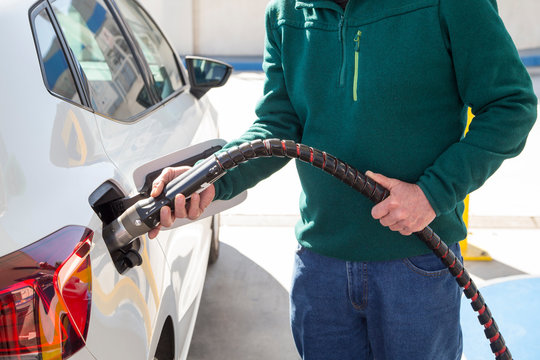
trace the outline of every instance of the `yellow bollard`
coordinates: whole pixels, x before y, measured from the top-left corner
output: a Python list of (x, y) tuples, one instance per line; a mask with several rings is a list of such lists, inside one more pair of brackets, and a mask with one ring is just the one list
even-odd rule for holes
[[(463, 258), (467, 261), (491, 261), (493, 260), (487, 251), (486, 251), (468, 243), (468, 237), (461, 241), (460, 245)], [(463, 219), (468, 230), (468, 219), (469, 199), (468, 195), (464, 201), (465, 207), (463, 215)]]
[[(468, 235), (467, 238), (460, 242), (461, 250), (464, 260), (471, 261), (491, 261), (493, 260), (487, 251), (481, 249), (473, 245), (468, 244)], [(469, 228), (468, 220), (469, 200), (469, 196), (467, 196), (464, 201), (465, 209), (464, 207), (463, 219), (467, 228)], [(466, 134), (471, 121), (474, 116), (469, 107), (468, 114), (468, 123), (465, 132)]]

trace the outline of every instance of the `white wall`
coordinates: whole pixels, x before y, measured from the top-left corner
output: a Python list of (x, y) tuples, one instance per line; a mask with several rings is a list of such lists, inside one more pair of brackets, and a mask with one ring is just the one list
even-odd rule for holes
[(152, 16), (160, 25), (175, 49), (182, 55), (193, 54), (216, 55), (262, 55), (264, 43), (264, 10), (269, 0), (139, 0)]
[(499, 12), (504, 22), (518, 49), (540, 48), (540, 0), (498, 0)]
[[(269, 0), (139, 0), (147, 9), (160, 25), (171, 41), (174, 48), (182, 55), (192, 54), (211, 55), (262, 55), (264, 38), (264, 10)], [(500, 14), (506, 24), (507, 28), (519, 49), (540, 48), (540, 0), (498, 0)]]
[(194, 0), (195, 33), (195, 46), (194, 51), (199, 54), (214, 55), (261, 55), (264, 47), (264, 13), (268, 0)]
[(193, 3), (200, 0), (138, 0), (145, 8), (159, 25), (162, 30), (166, 35), (174, 49), (182, 55), (189, 55), (193, 54), (194, 44), (193, 27), (194, 29)]

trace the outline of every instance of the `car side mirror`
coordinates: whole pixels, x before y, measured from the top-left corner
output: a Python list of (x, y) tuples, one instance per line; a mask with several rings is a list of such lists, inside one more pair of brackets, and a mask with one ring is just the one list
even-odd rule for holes
[(191, 92), (198, 100), (212, 88), (223, 86), (227, 81), (232, 71), (232, 66), (224, 62), (207, 58), (195, 56), (187, 56), (185, 59), (191, 86)]

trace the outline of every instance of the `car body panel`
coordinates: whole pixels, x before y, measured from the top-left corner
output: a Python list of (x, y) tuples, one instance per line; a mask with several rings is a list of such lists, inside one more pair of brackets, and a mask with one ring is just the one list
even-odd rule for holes
[(149, 240), (144, 235), (141, 239), (141, 247), (140, 251), (143, 261), (141, 266), (130, 269), (124, 274), (119, 274), (111, 260), (106, 247), (102, 241), (97, 241), (92, 252), (92, 262), (93, 282), (92, 305), (90, 324), (87, 340), (87, 347), (97, 359), (123, 358), (129, 354), (129, 359), (151, 359), (153, 355), (150, 345), (156, 326), (156, 318), (161, 310), (163, 294), (166, 288), (170, 284), (169, 275), (170, 271), (162, 250), (157, 242)]
[[(142, 264), (119, 274), (101, 235), (103, 223), (90, 206), (88, 198), (103, 182), (112, 181), (128, 196), (137, 195), (138, 189), (134, 176), (134, 170), (177, 151), (218, 137), (216, 113), (206, 98), (198, 100), (189, 93), (189, 84), (157, 106), (130, 123), (116, 121), (94, 113), (88, 109), (64, 100), (48, 91), (45, 85), (31, 27), (30, 11), (36, 0), (1, 0), (0, 5), (0, 23), (4, 30), (9, 29), (10, 36), (0, 37), (0, 47), (4, 50), (0, 72), (0, 107), (2, 114), (0, 121), (0, 257), (26, 246), (68, 225), (82, 225), (94, 231), (93, 246), (90, 254), (92, 269), (92, 303), (86, 347), (73, 355), (73, 359), (107, 359), (112, 358), (153, 359), (164, 322), (170, 317), (174, 326), (176, 359), (186, 357), (205, 277), (211, 236), (211, 217), (172, 230), (162, 231), (157, 239), (151, 240), (144, 236), (140, 237)], [(229, 207), (238, 201), (227, 204), (221, 204), (222, 208)]]
[[(193, 138), (199, 127), (203, 116), (208, 116), (194, 100), (188, 92), (182, 92), (161, 107), (133, 123), (116, 122), (96, 114), (98, 127), (100, 131), (104, 148), (110, 159), (127, 179), (133, 179), (135, 169), (145, 164), (172, 152), (185, 148), (193, 144)], [(207, 133), (217, 134), (215, 127), (213, 131)], [(133, 192), (137, 191), (133, 183)], [(202, 121), (212, 121), (206, 118)]]
[[(191, 323), (193, 319), (185, 314), (201, 293), (207, 264), (210, 236), (210, 218), (176, 230), (161, 232), (157, 239), (148, 240), (146, 236), (141, 237), (143, 264), (139, 267), (128, 270), (124, 276), (118, 274), (107, 257), (101, 258), (103, 262), (97, 266), (93, 272), (98, 285), (94, 295), (95, 313), (93, 310), (91, 323), (98, 332), (89, 331), (87, 346), (99, 359), (109, 356), (117, 358), (130, 346), (130, 359), (153, 357), (152, 337), (159, 337), (161, 328), (156, 318), (161, 311), (171, 313), (170, 309), (161, 310), (162, 300), (168, 284), (172, 289), (169, 294), (176, 308), (174, 323), (179, 327), (185, 322)], [(182, 140), (194, 138), (200, 124), (205, 121), (210, 122), (205, 133), (217, 135), (216, 127), (212, 130), (213, 120), (209, 117), (202, 121), (202, 110), (187, 91), (168, 101), (164, 106), (133, 123), (121, 123), (96, 115), (104, 147), (109, 158), (121, 171), (114, 179), (128, 195), (137, 195), (138, 189), (133, 177), (136, 169), (170, 152), (193, 144)], [(162, 246), (174, 241), (180, 244), (165, 258)], [(127, 306), (115, 302), (126, 298), (132, 299), (132, 303)], [(118, 331), (114, 324), (129, 324), (126, 330)], [(172, 263), (177, 271), (171, 271)], [(176, 112), (182, 116), (173, 117)]]
[(144, 164), (134, 170), (133, 175), (134, 184), (137, 189), (142, 189), (145, 185), (147, 175), (151, 173), (158, 172), (172, 164), (180, 162), (183, 159), (187, 159), (194, 158), (201, 154), (203, 154), (209, 150), (220, 148), (227, 142), (221, 139), (211, 139), (168, 154), (152, 161)]
[[(126, 123), (115, 121), (96, 115), (98, 125), (105, 150), (110, 159), (121, 171), (124, 182), (122, 188), (128, 195), (136, 195), (141, 185), (134, 179), (136, 170), (160, 159), (163, 155), (193, 146), (203, 151), (208, 149), (201, 145), (212, 140), (208, 134), (217, 135), (217, 128), (209, 102), (197, 102), (189, 92), (182, 92), (161, 107), (133, 123)], [(161, 246), (167, 258), (156, 262), (170, 265), (171, 279), (162, 279), (166, 283), (172, 282), (174, 301), (177, 311), (177, 328), (184, 328), (183, 322), (191, 323), (191, 318), (185, 315), (201, 293), (206, 271), (209, 248), (211, 219), (207, 218), (172, 231), (162, 231), (156, 240), (143, 241), (145, 247)], [(138, 321), (129, 328), (140, 328), (143, 324), (149, 335), (155, 320), (157, 308), (152, 308), (152, 299), (144, 298), (148, 305), (146, 316), (143, 312), (131, 314), (131, 321)], [(149, 343), (151, 339), (142, 339), (140, 333), (126, 335), (124, 340), (128, 342), (139, 336), (137, 346), (145, 342)], [(149, 279), (157, 271), (149, 271), (145, 276), (138, 277), (132, 282), (144, 288), (149, 284), (142, 284), (143, 278)], [(103, 321), (113, 324), (126, 321), (119, 314), (110, 314), (111, 318)], [(180, 157), (169, 158), (172, 164), (195, 154), (191, 152), (180, 153)], [(160, 256), (156, 251), (149, 251), (150, 262), (154, 263), (152, 256)], [(143, 267), (149, 262), (143, 257)], [(88, 343), (89, 348), (93, 351), (92, 343)], [(140, 350), (136, 353), (145, 353)]]
[(69, 359), (72, 360), (96, 360), (96, 358), (89, 352), (87, 348), (83, 348), (77, 352), (70, 357)]

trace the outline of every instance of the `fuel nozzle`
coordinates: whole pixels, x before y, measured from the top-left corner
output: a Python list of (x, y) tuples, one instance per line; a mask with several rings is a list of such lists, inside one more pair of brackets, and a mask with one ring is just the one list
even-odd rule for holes
[(214, 155), (213, 155), (177, 177), (167, 184), (163, 192), (157, 198), (149, 197), (139, 201), (130, 207), (116, 219), (103, 227), (103, 237), (111, 251), (122, 248), (130, 243), (136, 238), (146, 233), (160, 224), (159, 214), (162, 207), (168, 206), (174, 211), (174, 200), (177, 194), (182, 194), (188, 199), (193, 194), (202, 191), (226, 173), (216, 158)]

